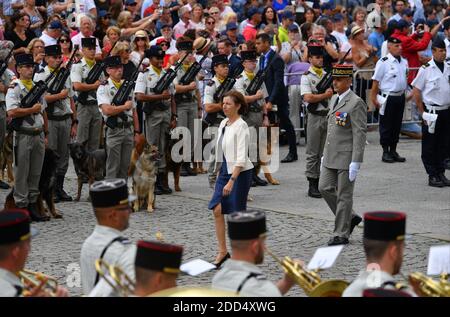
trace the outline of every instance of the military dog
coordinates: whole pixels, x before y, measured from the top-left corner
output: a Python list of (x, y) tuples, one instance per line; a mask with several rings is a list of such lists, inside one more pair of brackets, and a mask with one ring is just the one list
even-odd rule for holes
[(87, 150), (87, 141), (83, 143), (76, 142), (69, 144), (70, 155), (73, 161), (78, 181), (78, 187), (77, 196), (75, 201), (79, 201), (81, 196), (81, 192), (83, 184), (87, 182), (90, 186), (94, 181), (103, 180), (105, 176), (106, 170), (106, 153), (104, 149), (95, 150), (91, 152)]
[[(155, 194), (154, 194), (157, 170), (155, 162), (160, 159), (160, 155), (156, 146), (145, 143), (142, 153), (137, 161), (134, 165), (132, 178), (133, 180), (133, 191), (137, 198), (134, 204), (134, 211), (138, 211), (146, 207), (148, 212), (153, 212), (155, 205)], [(132, 150), (136, 152), (136, 149)]]
[(3, 145), (3, 148), (1, 149), (0, 162), (1, 176), (3, 181), (4, 180), (5, 182), (5, 175), (4, 173), (6, 168), (6, 170), (9, 184), (14, 182), (13, 163), (13, 132), (12, 130), (7, 132)]

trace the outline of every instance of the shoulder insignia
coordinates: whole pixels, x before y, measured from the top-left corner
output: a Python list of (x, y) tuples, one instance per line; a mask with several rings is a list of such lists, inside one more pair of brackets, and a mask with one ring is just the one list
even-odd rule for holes
[(215, 83), (214, 82), (212, 79), (208, 79), (206, 83), (206, 85), (211, 86)]
[(149, 71), (149, 68), (146, 68), (140, 71), (141, 73), (145, 73)]
[(310, 74), (310, 71), (308, 70), (302, 75), (306, 75)]
[(102, 85), (106, 85), (108, 82), (108, 80), (107, 79), (103, 80), (100, 84)]
[(19, 84), (15, 81), (12, 81), (9, 85), (9, 88), (14, 88)]
[(240, 75), (235, 78), (237, 79), (244, 77), (243, 76), (241, 73)]
[(267, 280), (267, 278), (262, 274), (260, 274), (254, 277), (256, 278), (254, 279), (259, 280)]
[(35, 73), (42, 73), (46, 71), (44, 70), (46, 69), (42, 68), (40, 69)]
[(120, 243), (124, 245), (130, 245), (131, 243), (131, 241), (127, 238), (122, 239), (124, 240), (119, 240)]
[(431, 64), (427, 63), (421, 66), (424, 68), (426, 68), (430, 66), (430, 65)]
[(387, 56), (384, 57), (380, 60), (383, 61), (383, 62), (389, 59), (388, 58)]

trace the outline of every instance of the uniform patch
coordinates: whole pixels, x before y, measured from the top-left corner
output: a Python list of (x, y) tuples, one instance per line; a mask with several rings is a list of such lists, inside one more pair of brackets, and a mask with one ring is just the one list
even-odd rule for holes
[(207, 86), (212, 86), (214, 83), (215, 82), (211, 79), (209, 79), (206, 83)]

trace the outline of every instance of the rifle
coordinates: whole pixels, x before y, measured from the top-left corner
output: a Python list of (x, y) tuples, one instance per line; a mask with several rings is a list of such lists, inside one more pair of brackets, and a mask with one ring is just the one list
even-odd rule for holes
[[(146, 56), (144, 55), (141, 59), (135, 71), (131, 76), (131, 77), (125, 80), (124, 81), (114, 96), (111, 104), (114, 106), (126, 104), (125, 103), (128, 99), (131, 92), (134, 88), (136, 79), (137, 79), (139, 73), (139, 69), (142, 63)], [(129, 117), (123, 112), (116, 115), (108, 117), (105, 123), (109, 128), (113, 129), (117, 127), (117, 120), (119, 116), (123, 122), (127, 122)]]
[(168, 69), (159, 80), (153, 89), (154, 94), (158, 94), (156, 95), (162, 94), (163, 91), (168, 89), (169, 86), (173, 81), (176, 77), (177, 73), (179, 69), (182, 65), (184, 61), (189, 54), (185, 54), (183, 58), (176, 64)]
[(250, 96), (255, 95), (257, 92), (261, 87), (264, 82), (266, 75), (267, 77), (268, 70), (270, 66), (275, 59), (273, 57), (272, 59), (268, 65), (263, 69), (259, 69), (257, 73), (250, 83), (246, 90), (246, 93)]
[[(332, 72), (329, 72), (320, 80), (316, 87), (318, 91), (318, 94), (322, 94), (323, 93), (329, 88), (332, 86), (332, 80), (333, 82), (332, 76)], [(351, 50), (351, 48), (350, 48), (343, 57), (343, 58), (338, 61), (338, 64), (342, 63), (350, 52)]]
[(204, 56), (203, 56), (199, 62), (195, 61), (190, 67), (180, 80), (180, 84), (183, 85), (188, 85), (195, 80), (196, 77), (201, 70), (203, 62), (205, 61), (208, 56), (208, 54), (211, 50), (212, 49), (212, 45), (210, 45), (207, 51)]
[(14, 48), (11, 48), (11, 49), (8, 54), (4, 61), (3, 60), (0, 66), (0, 77), (2, 76), (8, 67), (8, 61), (12, 55), (13, 53)]
[[(62, 64), (61, 62), (54, 71), (50, 73), (44, 81), (41, 80), (36, 83), (33, 87), (21, 101), (20, 104), (20, 108), (32, 108), (39, 100), (48, 89), (48, 85), (50, 81), (51, 81)], [(10, 125), (14, 130), (19, 131), (21, 127), (23, 120), (27, 121), (32, 126), (35, 122), (31, 115), (28, 115), (23, 117), (16, 117), (12, 119)]]

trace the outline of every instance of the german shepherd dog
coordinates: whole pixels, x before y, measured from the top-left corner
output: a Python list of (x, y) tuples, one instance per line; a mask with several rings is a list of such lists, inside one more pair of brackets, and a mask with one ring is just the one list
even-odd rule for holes
[(4, 182), (5, 180), (5, 168), (6, 170), (9, 184), (14, 182), (13, 163), (13, 131), (8, 129), (8, 130), (6, 134), (2, 149), (0, 149), (1, 150), (0, 161), (1, 177)]
[(99, 149), (91, 152), (87, 150), (87, 141), (83, 143), (76, 142), (69, 144), (70, 155), (73, 161), (78, 181), (78, 187), (77, 196), (75, 202), (80, 200), (83, 183), (87, 182), (89, 186), (96, 181), (103, 180), (105, 176), (106, 170), (106, 153), (104, 149)]
[(174, 185), (175, 191), (180, 192), (181, 192), (181, 189), (179, 185), (180, 175), (182, 162), (174, 162), (171, 154), (173, 146), (180, 140), (176, 139), (172, 139), (170, 133), (167, 137), (167, 143), (165, 156), (166, 158), (166, 171), (164, 177), (163, 182), (166, 187), (168, 187), (169, 183), (168, 178), (169, 172), (173, 172), (174, 181)]

